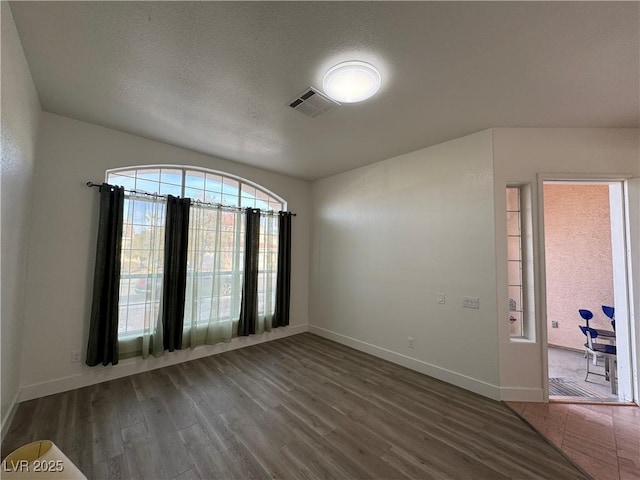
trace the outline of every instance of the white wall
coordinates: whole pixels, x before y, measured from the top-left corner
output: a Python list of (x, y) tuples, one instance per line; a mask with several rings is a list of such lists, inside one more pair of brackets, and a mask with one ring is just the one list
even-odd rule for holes
[[(507, 400), (542, 401), (546, 375), (541, 338), (545, 338), (541, 304), (537, 305), (534, 340), (521, 342), (510, 342), (508, 318), (508, 295), (506, 287), (506, 249), (505, 186), (512, 182), (531, 186), (537, 300), (541, 297), (540, 268), (538, 173), (584, 177), (620, 178), (640, 175), (640, 148), (637, 129), (511, 129), (497, 128), (397, 157), (313, 183), (313, 241), (311, 259), (311, 331), (486, 395)], [(633, 277), (636, 320), (639, 314), (640, 257), (638, 181), (629, 182)], [(481, 309), (477, 311), (460, 308), (460, 296), (479, 296)], [(436, 293), (446, 293), (446, 305), (436, 304)], [(408, 349), (406, 337), (415, 337), (415, 349)]]
[[(313, 241), (311, 263), (311, 331), (497, 399), (499, 377), (496, 315), (492, 140), (492, 131), (485, 131), (313, 182)], [(461, 296), (480, 297), (480, 310), (460, 308)], [(446, 293), (446, 304), (437, 304), (437, 292)], [(408, 337), (415, 338), (415, 349), (408, 348)]]
[(26, 247), (31, 213), (31, 191), (40, 106), (37, 94), (8, 3), (3, 1), (1, 5), (1, 54), (2, 62), (1, 87), (1, 191), (1, 309), (1, 403), (2, 435), (12, 413), (19, 387), (19, 378), (21, 366), (21, 348), (23, 335), (25, 288), (25, 278), (27, 255)]
[[(293, 219), (292, 262), (291, 327), (276, 330), (264, 336), (253, 336), (248, 339), (234, 339), (231, 348), (306, 330), (308, 321), (308, 264), (310, 201), (310, 186), (308, 182), (196, 153), (191, 151), (48, 113), (43, 112), (38, 147), (38, 156), (35, 170), (33, 222), (29, 244), (30, 259), (27, 276), (28, 302), (26, 306), (26, 316), (21, 399), (26, 399), (155, 368), (228, 349), (229, 345), (207, 346), (166, 355), (159, 359), (133, 359), (122, 361), (116, 366), (88, 368), (84, 363), (90, 310), (97, 226), (98, 195), (96, 190), (86, 188), (85, 181), (103, 181), (106, 169), (134, 165), (157, 164), (178, 164), (211, 168), (243, 177), (263, 186), (287, 200), (289, 209), (299, 214)], [(71, 350), (82, 350), (82, 363), (70, 363), (69, 358)]]
[[(589, 324), (592, 328), (612, 330), (611, 320), (602, 313), (601, 305), (614, 305), (614, 264), (612, 254), (612, 222), (610, 199), (610, 186), (605, 183), (585, 185), (562, 184), (544, 184), (544, 237), (546, 292), (547, 340), (549, 345), (572, 348), (582, 352), (586, 338), (577, 325), (585, 325), (578, 313), (578, 309), (590, 309), (594, 315)], [(552, 328), (552, 320), (557, 322), (556, 328)]]
[[(592, 178), (629, 175), (636, 177), (640, 174), (638, 129), (559, 129), (499, 128), (494, 130), (494, 149), (497, 274), (498, 308), (499, 318), (508, 318), (508, 301), (506, 287), (506, 241), (505, 199), (504, 188), (509, 182), (531, 185), (534, 235), (534, 255), (541, 261), (539, 226), (540, 220), (540, 209), (537, 179), (539, 174), (572, 175), (576, 177), (592, 176)], [(547, 374), (543, 367), (543, 343), (546, 333), (544, 305), (538, 304), (536, 319), (536, 339), (532, 342), (510, 342), (508, 322), (499, 322), (500, 372), (501, 397), (505, 400), (542, 400), (544, 379)], [(637, 268), (640, 251), (640, 240), (637, 236), (637, 225), (633, 225), (636, 238), (631, 239), (633, 261)], [(636, 200), (630, 203), (630, 215), (634, 223), (638, 221), (640, 206)], [(540, 282), (541, 264), (537, 260), (536, 267), (537, 296), (540, 301), (543, 288)], [(632, 192), (632, 198), (638, 199), (637, 181)], [(636, 287), (634, 302), (638, 306), (638, 291)], [(640, 271), (635, 271), (636, 285), (639, 279)]]

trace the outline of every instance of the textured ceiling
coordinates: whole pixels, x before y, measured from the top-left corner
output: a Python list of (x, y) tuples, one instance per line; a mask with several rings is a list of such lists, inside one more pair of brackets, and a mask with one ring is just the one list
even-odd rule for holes
[[(304, 179), (316, 179), (491, 127), (635, 127), (639, 126), (639, 78), (640, 4), (636, 2), (507, 2), (501, 3), (457, 2), (11, 2), (11, 7), (44, 110)], [(321, 87), (322, 74), (331, 64), (356, 58), (378, 65), (384, 79), (380, 93), (369, 102), (342, 106), (315, 119), (290, 109), (287, 103), (308, 86)]]

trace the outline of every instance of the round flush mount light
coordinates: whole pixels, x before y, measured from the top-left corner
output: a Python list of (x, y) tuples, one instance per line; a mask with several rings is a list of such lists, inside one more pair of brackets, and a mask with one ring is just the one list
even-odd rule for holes
[(344, 103), (354, 103), (363, 101), (373, 96), (379, 89), (381, 85), (381, 76), (377, 69), (373, 66), (367, 63), (360, 61), (348, 61), (336, 65), (330, 68), (324, 76), (323, 81), (323, 87), (325, 94), (334, 100)]

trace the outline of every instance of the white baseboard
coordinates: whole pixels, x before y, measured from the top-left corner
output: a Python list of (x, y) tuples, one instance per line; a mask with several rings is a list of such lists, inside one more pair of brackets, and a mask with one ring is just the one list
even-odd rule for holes
[(316, 326), (310, 325), (309, 330), (310, 332), (323, 337), (394, 363), (457, 386), (462, 388), (496, 400), (500, 400), (501, 392), (499, 387), (447, 369), (383, 348), (328, 330)]
[(86, 367), (86, 373), (56, 379), (38, 383), (22, 386), (18, 398), (20, 402), (42, 397), (136, 374), (204, 357), (298, 334), (308, 331), (308, 324), (299, 325), (277, 328), (259, 335), (233, 338), (230, 343), (221, 343), (214, 345), (205, 345), (192, 349), (178, 350), (158, 358), (152, 357), (145, 359), (139, 357), (123, 360), (114, 366), (100, 367)]
[(4, 417), (1, 421), (0, 432), (0, 443), (4, 442), (5, 437), (8, 431), (16, 411), (17, 410), (18, 400), (20, 394), (20, 390), (18, 389), (15, 394), (10, 404), (9, 408)]

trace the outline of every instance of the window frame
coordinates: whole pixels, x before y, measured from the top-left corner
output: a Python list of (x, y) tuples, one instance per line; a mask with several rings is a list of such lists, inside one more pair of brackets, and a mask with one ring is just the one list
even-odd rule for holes
[[(523, 234), (522, 201), (522, 192), (520, 186), (506, 186), (507, 205), (506, 203), (507, 226), (507, 284), (509, 292), (510, 338), (521, 338), (525, 337), (525, 315), (526, 311), (524, 305), (524, 258), (522, 234)], [(512, 333), (512, 318), (514, 324), (519, 321), (518, 331)], [(509, 197), (511, 191), (513, 193), (515, 205), (510, 206)], [(509, 220), (511, 215), (517, 216), (517, 220), (513, 221)], [(516, 295), (511, 295), (514, 288), (518, 291)], [(515, 225), (517, 232), (510, 231)], [(513, 275), (511, 274), (517, 268), (517, 274)], [(516, 253), (516, 258), (512, 257), (513, 253)], [(518, 243), (513, 248), (512, 243)], [(515, 318), (517, 314), (521, 318)]]
[[(506, 264), (507, 274), (506, 278), (507, 304), (507, 314), (511, 317), (511, 311), (509, 288), (520, 286), (520, 308), (516, 310), (520, 315), (521, 328), (518, 335), (511, 334), (509, 321), (509, 338), (511, 342), (528, 342), (535, 341), (535, 316), (533, 248), (533, 228), (531, 187), (527, 184), (515, 183), (508, 183), (505, 187), (505, 212), (506, 228), (505, 232), (506, 248)], [(509, 271), (509, 263), (515, 261), (509, 258), (509, 238), (514, 236), (509, 234), (509, 225), (508, 214), (517, 212), (509, 209), (508, 194), (508, 189), (517, 189), (518, 195), (519, 235), (520, 277), (520, 285), (510, 284)]]

